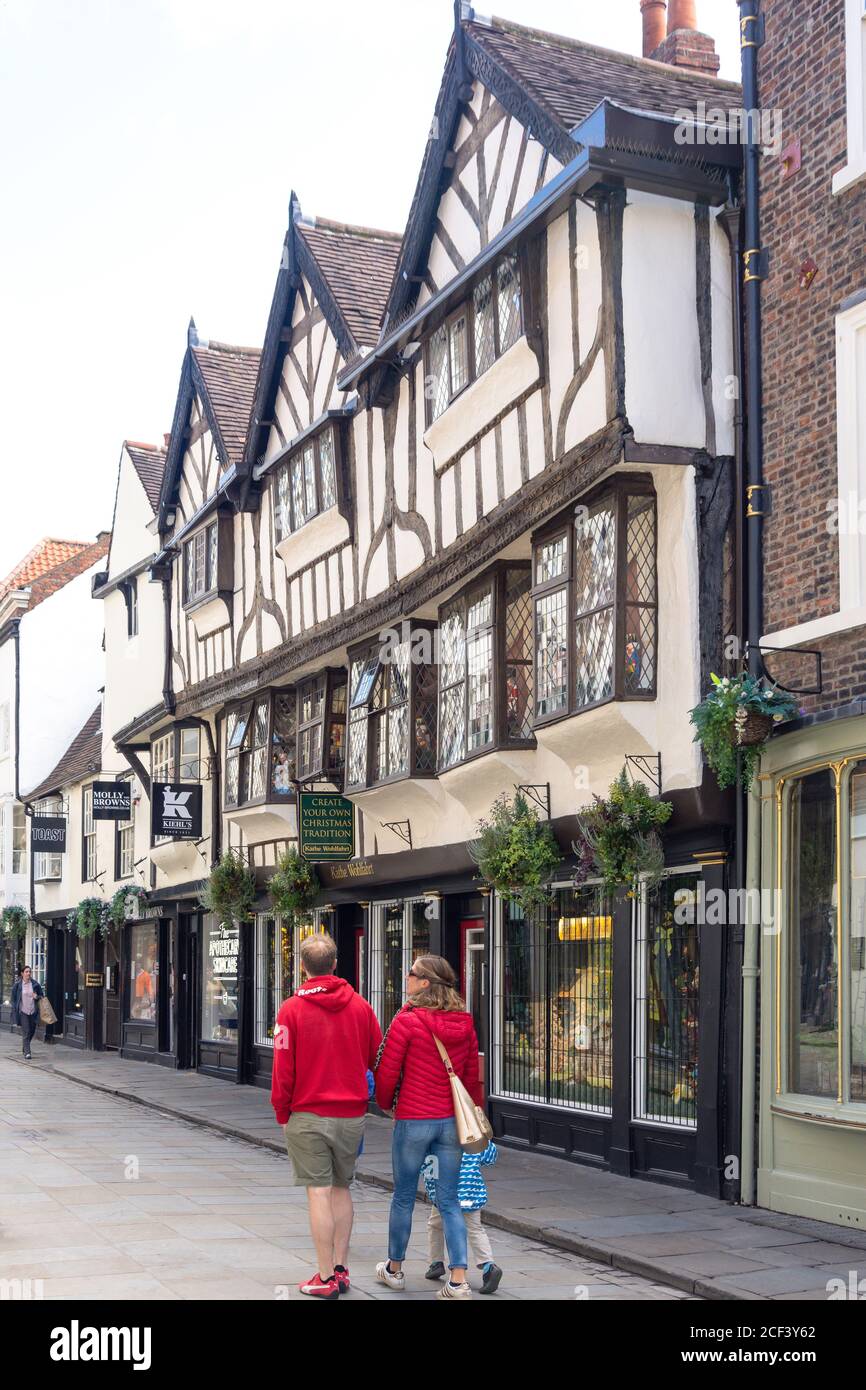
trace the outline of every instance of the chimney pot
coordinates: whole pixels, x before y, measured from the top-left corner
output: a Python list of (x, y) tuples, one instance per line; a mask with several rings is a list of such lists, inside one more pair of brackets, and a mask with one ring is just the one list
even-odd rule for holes
[(666, 0), (640, 0), (640, 4), (643, 26), (643, 57), (650, 57), (665, 39), (665, 22)]
[(667, 34), (669, 35), (680, 29), (693, 30), (697, 29), (695, 0), (670, 0), (667, 22)]

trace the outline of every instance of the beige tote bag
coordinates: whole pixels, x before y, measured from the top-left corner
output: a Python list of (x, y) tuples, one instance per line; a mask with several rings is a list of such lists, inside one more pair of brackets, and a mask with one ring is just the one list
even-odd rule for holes
[(454, 1071), (448, 1053), (438, 1036), (433, 1032), (433, 1037), (448, 1074), (451, 1087), (458, 1141), (466, 1153), (483, 1153), (493, 1136), (492, 1127), (482, 1108), (474, 1103), (464, 1085)]

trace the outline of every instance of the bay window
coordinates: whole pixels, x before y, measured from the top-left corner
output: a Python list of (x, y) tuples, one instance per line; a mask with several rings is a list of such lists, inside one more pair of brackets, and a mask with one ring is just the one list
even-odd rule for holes
[(344, 762), (344, 741), (346, 714), (346, 676), (344, 671), (326, 670), (299, 684), (297, 692), (297, 774), (300, 781), (318, 779), (342, 783)]
[(532, 698), (532, 630), (530, 596), (531, 576), (527, 563), (500, 563), (440, 609), (439, 726), (439, 768), (444, 771), (468, 758), (501, 745), (531, 746), (533, 742), (531, 722)]
[(12, 815), (12, 874), (24, 874), (27, 870), (27, 854), (28, 824), (24, 806), (17, 802), (13, 804)]
[[(128, 820), (116, 822), (115, 869), (115, 877), (120, 878), (131, 878), (134, 870), (135, 789), (133, 778), (129, 778), (130, 788), (130, 816)], [(192, 731), (185, 730), (184, 733), (193, 732), (197, 734), (198, 730)]]
[(195, 606), (220, 593), (226, 593), (233, 588), (232, 559), (233, 522), (231, 515), (217, 515), (183, 543), (183, 602), (185, 607)]
[(262, 692), (228, 710), (226, 721), (225, 767), (225, 805), (227, 809), (295, 797), (295, 782), (319, 780), (342, 783), (346, 710), (346, 678), (344, 670), (328, 669), (304, 680), (296, 686)]
[(338, 501), (338, 474), (335, 431), (330, 425), (301, 445), (276, 472), (273, 485), (275, 529), (278, 542), (298, 530), (314, 517), (336, 506)]
[(404, 777), (435, 774), (436, 724), (436, 669), (434, 657), (434, 629), (429, 624), (404, 623), (401, 630), (389, 633), (378, 641), (350, 651), (349, 684), (347, 787), (363, 788)]
[(535, 723), (540, 723), (614, 699), (654, 698), (656, 690), (657, 640), (656, 522), (655, 496), (650, 483), (636, 478), (621, 479), (577, 505), (572, 514), (535, 536), (533, 550), (533, 595), (535, 638)]
[(497, 261), (490, 273), (477, 283), (470, 298), (433, 332), (427, 343), (426, 362), (426, 390), (428, 425), (436, 420), (467, 385), (481, 375), (516, 342), (522, 331), (520, 276), (516, 255), (506, 255)]
[(265, 800), (268, 787), (268, 763), (270, 696), (267, 692), (229, 712), (226, 724), (226, 750), (225, 803), (227, 807), (244, 805)]

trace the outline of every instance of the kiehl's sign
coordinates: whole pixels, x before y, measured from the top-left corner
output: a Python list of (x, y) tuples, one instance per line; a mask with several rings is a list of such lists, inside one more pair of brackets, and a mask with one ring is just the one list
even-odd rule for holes
[(132, 815), (131, 786), (130, 781), (112, 782), (97, 782), (92, 783), (92, 812), (94, 820), (130, 820)]
[(151, 806), (151, 830), (154, 838), (199, 839), (202, 835), (202, 786), (186, 783), (156, 783), (152, 785)]
[(31, 847), (34, 852), (63, 853), (66, 849), (66, 821), (64, 817), (34, 815), (31, 819)]

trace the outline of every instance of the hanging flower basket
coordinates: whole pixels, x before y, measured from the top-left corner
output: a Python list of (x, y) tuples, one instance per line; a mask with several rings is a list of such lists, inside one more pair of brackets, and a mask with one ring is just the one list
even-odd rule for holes
[(29, 914), (25, 908), (19, 905), (12, 905), (4, 908), (0, 917), (0, 924), (3, 934), (15, 941), (23, 939), (26, 934), (29, 918)]
[(748, 790), (759, 765), (761, 746), (766, 742), (775, 726), (801, 713), (793, 697), (763, 680), (744, 673), (732, 678), (711, 675), (713, 687), (705, 699), (690, 712), (690, 719), (695, 728), (695, 740), (701, 742), (707, 762), (714, 772), (721, 788), (735, 785), (738, 775), (738, 749), (741, 785)]
[(467, 847), (486, 884), (527, 913), (551, 900), (550, 880), (562, 857), (550, 826), (541, 822), (522, 794), (517, 793), (512, 800), (505, 793), (494, 802), (489, 818), (478, 821), (478, 838)]
[(111, 918), (109, 914), (109, 905), (100, 899), (89, 897), (80, 901), (76, 908), (67, 914), (67, 924), (69, 929), (75, 931), (81, 940), (97, 935), (104, 937), (108, 934), (111, 924)]
[(636, 897), (642, 890), (656, 887), (664, 872), (664, 848), (657, 830), (669, 820), (673, 810), (672, 802), (653, 799), (643, 781), (632, 782), (624, 766), (617, 779), (611, 784), (607, 798), (595, 797), (592, 805), (578, 813), (579, 839), (571, 846), (579, 862), (574, 881), (579, 884), (595, 874), (601, 878), (604, 893), (610, 897), (623, 888), (629, 897)]
[(268, 885), (275, 912), (283, 916), (290, 917), (311, 910), (320, 891), (320, 882), (314, 870), (299, 854), (296, 848), (291, 848), (279, 858), (276, 871)]
[(243, 922), (251, 919), (256, 896), (256, 883), (254, 873), (239, 855), (228, 851), (213, 868), (203, 890), (200, 901), (205, 911), (215, 914), (222, 922)]
[(131, 885), (120, 888), (113, 896), (108, 906), (108, 913), (112, 924), (117, 927), (122, 926), (127, 919), (129, 909), (127, 904), (134, 902), (138, 910), (147, 902), (147, 894), (145, 889), (138, 886)]

